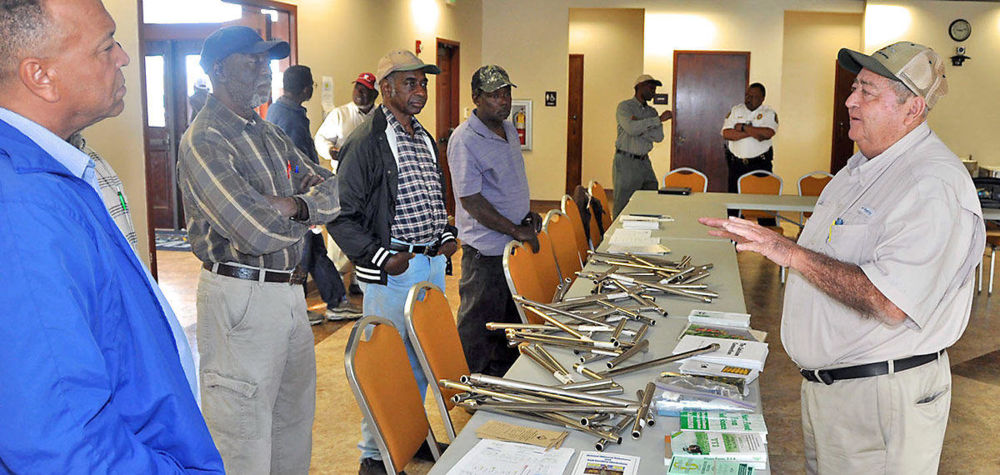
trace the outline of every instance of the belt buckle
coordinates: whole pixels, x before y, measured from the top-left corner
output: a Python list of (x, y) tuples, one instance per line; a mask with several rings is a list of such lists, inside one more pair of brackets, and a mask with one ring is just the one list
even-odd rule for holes
[(436, 243), (425, 246), (423, 254), (429, 257), (433, 257), (437, 255), (440, 247), (438, 243)]
[(812, 371), (817, 380), (827, 385), (831, 385), (834, 381), (833, 377), (830, 375), (829, 371), (825, 370), (817, 370)]

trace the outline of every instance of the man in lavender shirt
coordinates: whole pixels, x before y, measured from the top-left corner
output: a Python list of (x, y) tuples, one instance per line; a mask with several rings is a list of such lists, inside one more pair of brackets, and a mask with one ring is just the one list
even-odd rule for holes
[(538, 248), (537, 233), (541, 220), (537, 213), (530, 213), (529, 193), (524, 162), (517, 133), (513, 123), (507, 120), (511, 109), (511, 88), (515, 86), (504, 69), (494, 64), (478, 68), (471, 81), (472, 97), (476, 107), (469, 119), (458, 127), (450, 138), (447, 154), (456, 200), (460, 202), (457, 212), (457, 225), (463, 246), (462, 275), (459, 286), (460, 304), (458, 315), (458, 329), (470, 371), (502, 376), (518, 357), (516, 349), (509, 348), (502, 333), (486, 331), (485, 322), (519, 322), (520, 318), (505, 281), (502, 264), (502, 255), (506, 244), (513, 239), (528, 242), (536, 253)]

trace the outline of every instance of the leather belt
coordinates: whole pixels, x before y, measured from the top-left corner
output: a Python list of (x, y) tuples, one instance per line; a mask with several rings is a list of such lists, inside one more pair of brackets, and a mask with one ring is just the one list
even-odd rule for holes
[[(235, 278), (243, 280), (260, 281), (260, 276), (261, 270), (254, 268), (230, 265), (221, 263), (216, 264), (205, 262), (202, 267), (206, 270), (223, 276)], [(305, 283), (305, 276), (294, 272), (263, 271), (264, 276), (263, 282), (274, 283), (288, 283), (294, 285), (300, 285)]]
[(644, 154), (640, 155), (627, 152), (620, 149), (616, 149), (616, 153), (635, 159), (641, 159), (645, 158), (649, 155), (648, 154)]
[[(854, 379), (884, 375), (889, 373), (889, 361), (825, 370), (810, 370), (800, 369), (801, 375), (810, 382), (820, 382), (829, 385), (838, 380)], [(893, 372), (899, 372), (914, 368), (937, 360), (939, 356), (943, 354), (945, 349), (938, 352), (929, 354), (919, 355), (892, 361)]]
[(393, 242), (390, 245), (390, 250), (401, 252), (407, 252), (426, 255), (432, 257), (436, 256), (441, 246), (437, 243), (426, 245), (405, 244)]

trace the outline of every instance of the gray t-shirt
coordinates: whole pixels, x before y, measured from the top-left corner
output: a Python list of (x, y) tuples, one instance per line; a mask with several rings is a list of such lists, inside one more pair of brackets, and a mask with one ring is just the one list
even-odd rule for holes
[(892, 327), (876, 319), (866, 318), (814, 287), (797, 272), (789, 273), (781, 325), (781, 340), (790, 357), (803, 369), (824, 369), (883, 361), (936, 352), (956, 342), (968, 323), (973, 295), (973, 271), (981, 259), (985, 243), (985, 230), (981, 209), (971, 177), (958, 159), (924, 122), (872, 160), (857, 152), (825, 188), (797, 242), (804, 247), (859, 266), (875, 287), (909, 316), (903, 324)]
[(499, 213), (515, 224), (519, 224), (530, 208), (530, 197), (524, 162), (516, 129), (511, 121), (503, 121), (506, 141), (489, 129), (475, 114), (471, 114), (468, 120), (456, 128), (449, 141), (447, 154), (453, 188), (457, 203), (456, 210), (456, 222), (462, 242), (480, 251), (483, 255), (494, 256), (502, 255), (504, 246), (513, 238), (488, 228), (474, 219), (461, 205), (460, 198), (480, 193)]

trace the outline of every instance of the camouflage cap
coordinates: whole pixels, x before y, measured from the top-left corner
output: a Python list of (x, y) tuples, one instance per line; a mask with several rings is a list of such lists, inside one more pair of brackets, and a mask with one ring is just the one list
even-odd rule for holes
[(507, 73), (503, 68), (497, 65), (486, 65), (478, 69), (473, 75), (471, 85), (474, 94), (478, 89), (486, 93), (490, 93), (507, 86), (518, 87), (511, 82)]
[(904, 41), (895, 43), (885, 47), (870, 55), (844, 48), (838, 52), (838, 64), (856, 74), (863, 68), (889, 79), (901, 82), (911, 91), (924, 99), (928, 110), (932, 109), (936, 102), (949, 91), (945, 75), (943, 58), (930, 48), (919, 44)]

